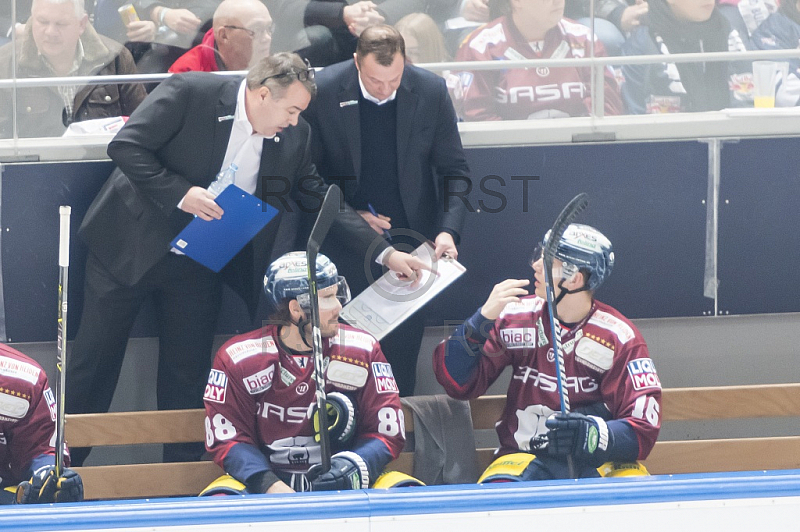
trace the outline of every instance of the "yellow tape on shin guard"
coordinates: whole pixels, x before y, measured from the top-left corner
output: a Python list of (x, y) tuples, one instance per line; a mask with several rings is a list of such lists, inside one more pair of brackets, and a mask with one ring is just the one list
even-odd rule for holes
[(229, 475), (226, 474), (219, 477), (209, 484), (199, 495), (200, 496), (235, 495), (247, 494), (245, 485)]
[(372, 486), (375, 489), (384, 489), (400, 487), (426, 486), (423, 482), (407, 474), (397, 471), (386, 471), (377, 478)]
[(489, 465), (478, 480), (478, 484), (497, 482), (517, 482), (522, 480), (521, 476), (530, 463), (537, 457), (529, 453), (512, 453), (498, 458)]
[(626, 463), (618, 462), (608, 462), (597, 468), (597, 469), (602, 477), (620, 477), (643, 476), (649, 476), (650, 474), (643, 464), (639, 462), (630, 462)]

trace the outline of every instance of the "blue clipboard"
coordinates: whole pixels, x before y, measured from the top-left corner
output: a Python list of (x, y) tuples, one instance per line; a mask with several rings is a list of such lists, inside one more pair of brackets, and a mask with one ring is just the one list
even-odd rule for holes
[(225, 212), (220, 220), (205, 221), (197, 217), (189, 223), (171, 243), (174, 248), (215, 272), (219, 272), (251, 239), (277, 215), (278, 210), (234, 185), (229, 185), (217, 196), (216, 201)]

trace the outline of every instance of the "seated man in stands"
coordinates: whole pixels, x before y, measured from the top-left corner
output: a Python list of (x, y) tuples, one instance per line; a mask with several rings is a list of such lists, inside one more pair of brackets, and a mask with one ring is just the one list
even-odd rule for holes
[[(636, 327), (616, 310), (594, 299), (594, 293), (609, 276), (615, 261), (610, 241), (590, 225), (570, 224), (558, 244), (553, 262), (554, 298), (560, 322), (556, 322), (564, 362), (565, 388), (573, 411), (561, 414), (555, 361), (545, 288), (541, 249), (533, 254), (535, 295), (526, 297), (529, 280), (509, 279), (496, 285), (483, 306), (445, 341), (434, 352), (434, 369), (437, 379), (451, 397), (465, 400), (482, 396), (508, 365), (513, 371), (504, 412), (496, 427), (500, 443), (495, 462), (484, 472), (479, 483), (570, 478), (567, 456), (573, 459), (576, 478), (645, 474), (644, 467), (634, 461), (646, 459), (660, 431), (661, 386), (644, 340)], [(546, 234), (542, 246), (549, 242)]]
[[(586, 67), (540, 67), (523, 69), (504, 69), (476, 71), (466, 78), (462, 75), (464, 86), (464, 116), (466, 120), (496, 120), (550, 118), (588, 116), (592, 108), (591, 69)], [(564, 18), (564, 0), (500, 0), (504, 11), (508, 14), (480, 27), (471, 33), (460, 46), (456, 57), (457, 61), (546, 59), (582, 58), (589, 57), (592, 44), (589, 28)], [(605, 71), (604, 109), (606, 115), (622, 114), (622, 104), (617, 83), (612, 70), (608, 67)], [(595, 38), (594, 43), (595, 57), (606, 56), (603, 44)]]
[[(0, 344), (0, 504), (26, 504), (81, 501), (83, 497), (83, 485), (80, 476), (68, 467), (59, 478), (55, 473), (55, 450), (54, 446), (57, 410), (54, 396), (49, 386), (45, 371), (33, 360), (11, 347)], [(65, 463), (69, 466), (69, 457), (65, 449)]]
[(319, 423), (315, 405), (314, 361), (310, 320), (310, 297), (305, 252), (293, 252), (284, 255), (270, 265), (264, 278), (264, 289), (274, 309), (269, 325), (255, 331), (234, 337), (221, 347), (216, 355), (205, 392), (206, 425), (206, 448), (227, 474), (210, 485), (201, 495), (228, 493), (269, 493), (355, 489), (398, 485), (392, 478), (403, 477), (402, 485), (419, 485), (418, 481), (396, 472), (380, 476), (385, 466), (399, 455), (405, 440), (403, 413), (394, 377), (377, 341), (368, 333), (337, 322), (341, 308), (350, 298), (347, 283), (327, 257), (318, 254), (316, 265), (319, 307), (325, 369), (332, 455), (330, 471), (319, 474), (320, 448), (314, 425)]
[(752, 65), (746, 61), (720, 61), (672, 62), (668, 58), (672, 54), (722, 52), (743, 52), (747, 50), (740, 35), (721, 12), (714, 2), (699, 2), (695, 0), (650, 0), (647, 26), (636, 27), (623, 47), (623, 55), (664, 55), (664, 62), (638, 65), (624, 65), (622, 69), (623, 78), (622, 93), (627, 110), (633, 114), (649, 114), (710, 111), (731, 107), (752, 106)]
[[(0, 78), (37, 78), (48, 77), (128, 75), (137, 73), (131, 54), (124, 47), (108, 38), (98, 35), (88, 21), (83, 0), (33, 0), (32, 14), (26, 25), (24, 37), (15, 50), (12, 42), (0, 47)], [(108, 84), (104, 85), (68, 85), (20, 88), (16, 92), (16, 103), (19, 137), (61, 136), (70, 123), (92, 119), (130, 115), (147, 94), (141, 84)], [(0, 91), (0, 139), (12, 136), (13, 106), (11, 90)]]
[(259, 0), (224, 0), (214, 13), (213, 26), (205, 35), (201, 44), (193, 48), (183, 55), (169, 68), (169, 72), (206, 71), (247, 70), (251, 64), (269, 55), (272, 31), (272, 19), (268, 10)]

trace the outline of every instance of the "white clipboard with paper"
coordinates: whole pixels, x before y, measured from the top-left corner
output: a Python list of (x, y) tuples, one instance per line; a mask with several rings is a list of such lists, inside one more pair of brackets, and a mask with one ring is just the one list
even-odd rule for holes
[(412, 281), (398, 279), (395, 273), (390, 271), (377, 280), (342, 309), (340, 317), (352, 326), (365, 330), (380, 340), (415, 312), (435, 297), (466, 271), (465, 267), (455, 260), (451, 259), (435, 260), (434, 249), (430, 243), (424, 243), (411, 253), (431, 266), (432, 271), (422, 271), (420, 282), (415, 285)]

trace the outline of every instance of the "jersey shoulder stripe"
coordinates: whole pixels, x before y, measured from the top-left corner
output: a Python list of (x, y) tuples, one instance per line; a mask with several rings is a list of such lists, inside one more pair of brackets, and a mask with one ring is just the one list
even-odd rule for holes
[(635, 338), (636, 333), (628, 323), (609, 313), (598, 309), (589, 320), (588, 323), (607, 330), (613, 333), (623, 345)]
[(228, 356), (233, 363), (237, 364), (243, 360), (252, 356), (260, 354), (277, 354), (278, 350), (277, 346), (272, 336), (265, 336), (260, 338), (250, 338), (232, 344), (227, 347), (225, 351)]

